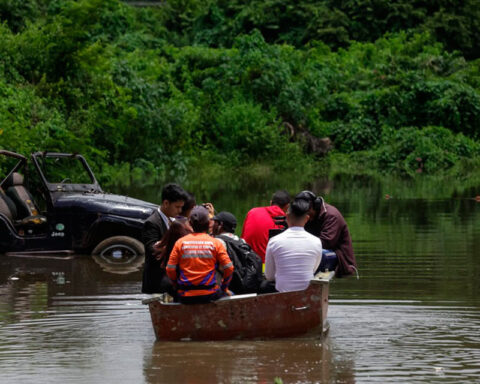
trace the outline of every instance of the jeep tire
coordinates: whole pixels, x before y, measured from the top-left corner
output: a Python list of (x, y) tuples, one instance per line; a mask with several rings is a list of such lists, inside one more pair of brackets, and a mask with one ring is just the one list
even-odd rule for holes
[(144, 246), (141, 242), (134, 238), (126, 236), (115, 236), (104, 239), (93, 249), (92, 254), (97, 255), (111, 259), (113, 262), (116, 260), (120, 261), (144, 254)]

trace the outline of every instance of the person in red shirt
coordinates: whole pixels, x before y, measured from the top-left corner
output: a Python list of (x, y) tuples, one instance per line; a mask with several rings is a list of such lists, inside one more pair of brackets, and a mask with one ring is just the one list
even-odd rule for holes
[(281, 229), (283, 227), (275, 222), (275, 217), (284, 217), (288, 209), (291, 198), (288, 192), (284, 190), (275, 191), (269, 206), (252, 208), (247, 214), (245, 219), (241, 236), (262, 259), (262, 263), (265, 263), (265, 253), (269, 237), (269, 229)]
[[(192, 209), (189, 221), (194, 232), (177, 240), (170, 255), (166, 268), (168, 277), (177, 284), (177, 297), (180, 302), (186, 304), (205, 303), (216, 300), (225, 295), (232, 295), (228, 288), (234, 269), (233, 264), (228, 255), (225, 247), (219, 239), (214, 238), (207, 234), (209, 226), (209, 214), (207, 209), (201, 206), (197, 206)], [(216, 280), (216, 269), (218, 265), (223, 272), (223, 277), (220, 288)]]

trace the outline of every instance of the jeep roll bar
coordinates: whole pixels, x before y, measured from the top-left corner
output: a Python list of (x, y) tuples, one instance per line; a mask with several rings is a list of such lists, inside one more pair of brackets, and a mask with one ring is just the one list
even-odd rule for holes
[(19, 160), (17, 163), (0, 183), (0, 186), (3, 186), (6, 181), (10, 178), (12, 174), (21, 168), (24, 167), (27, 161), (27, 158), (20, 154), (13, 152), (5, 150), (0, 150), (0, 155), (4, 155), (5, 156), (14, 158)]

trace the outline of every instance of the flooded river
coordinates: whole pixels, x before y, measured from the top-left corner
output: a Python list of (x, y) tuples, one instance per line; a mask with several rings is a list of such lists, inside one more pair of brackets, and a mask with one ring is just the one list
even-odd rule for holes
[[(480, 203), (473, 198), (480, 193), (476, 190), (446, 198), (418, 198), (408, 189), (386, 196), (384, 187), (351, 188), (351, 183), (338, 182), (310, 186), (327, 194), (326, 198), (343, 212), (351, 230), (361, 278), (337, 279), (331, 284), (329, 314), (330, 332), (325, 340), (302, 338), (262, 341), (156, 343), (147, 308), (141, 304), (141, 260), (132, 260), (126, 265), (115, 266), (103, 260), (84, 256), (61, 258), (33, 258), (0, 256), (0, 383), (273, 383), (277, 377), (285, 383), (480, 383)], [(265, 191), (254, 198), (215, 199), (215, 192), (205, 197), (217, 202), (217, 209), (232, 211), (243, 219), (247, 207), (268, 202)], [(155, 196), (137, 196), (154, 201)]]

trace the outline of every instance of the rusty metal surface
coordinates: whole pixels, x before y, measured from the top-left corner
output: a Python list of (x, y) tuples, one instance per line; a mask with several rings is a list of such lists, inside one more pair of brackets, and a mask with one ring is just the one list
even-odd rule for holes
[(319, 284), (312, 284), (304, 291), (269, 294), (215, 302), (201, 305), (164, 304), (159, 300), (149, 302), (149, 306), (153, 327), (158, 340), (216, 340), (287, 337), (311, 333), (320, 337), (324, 333), (328, 304), (328, 280)]

